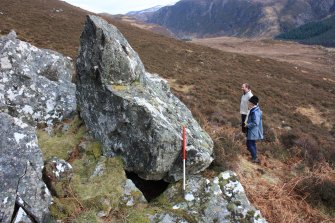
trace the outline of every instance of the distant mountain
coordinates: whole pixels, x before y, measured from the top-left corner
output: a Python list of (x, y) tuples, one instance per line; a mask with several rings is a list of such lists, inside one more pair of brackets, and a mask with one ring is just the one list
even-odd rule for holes
[(180, 38), (218, 36), (223, 35), (228, 36), (251, 37), (272, 37), (309, 22), (321, 19), (329, 15), (335, 11), (335, 0), (181, 0), (174, 5), (163, 7), (148, 16), (146, 22), (159, 24), (169, 29)]
[(305, 24), (287, 32), (281, 34), (276, 37), (276, 39), (291, 40), (307, 44), (315, 44), (322, 45), (328, 47), (335, 47), (335, 15), (333, 15), (322, 20)]
[(149, 17), (152, 16), (153, 13), (157, 11), (161, 8), (165, 6), (159, 5), (146, 9), (138, 11), (131, 11), (125, 14), (128, 16), (130, 16), (135, 18), (141, 21), (144, 21), (148, 20)]
[(159, 5), (146, 9), (138, 11), (131, 11), (125, 14), (127, 15), (131, 15), (138, 14), (147, 13), (154, 12), (158, 10), (163, 7), (165, 6)]

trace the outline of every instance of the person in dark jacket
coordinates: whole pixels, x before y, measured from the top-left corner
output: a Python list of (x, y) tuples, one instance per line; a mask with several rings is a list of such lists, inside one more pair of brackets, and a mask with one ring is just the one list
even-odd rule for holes
[(262, 116), (262, 112), (258, 104), (259, 100), (257, 96), (253, 95), (249, 100), (249, 109), (250, 109), (247, 115), (245, 126), (247, 129), (247, 147), (252, 157), (252, 162), (256, 163), (260, 163), (259, 158), (258, 160), (257, 155), (256, 140), (261, 140), (264, 138), (263, 133)]

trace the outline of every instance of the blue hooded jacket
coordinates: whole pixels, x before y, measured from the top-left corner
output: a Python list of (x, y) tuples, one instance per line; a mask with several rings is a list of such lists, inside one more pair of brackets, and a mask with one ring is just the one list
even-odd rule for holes
[(260, 106), (253, 107), (250, 111), (248, 118), (246, 127), (248, 128), (247, 139), (250, 140), (260, 140), (264, 138), (263, 134), (262, 117), (262, 112), (259, 107)]

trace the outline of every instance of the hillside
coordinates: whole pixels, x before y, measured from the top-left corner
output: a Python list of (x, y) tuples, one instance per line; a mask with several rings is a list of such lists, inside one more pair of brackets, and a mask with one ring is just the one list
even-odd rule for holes
[(147, 22), (152, 23), (156, 23), (169, 29), (180, 38), (204, 37), (223, 36), (256, 37), (268, 38), (289, 30), (305, 23), (323, 18), (334, 11), (334, 2), (330, 0), (325, 1), (321, 0), (312, 1), (308, 0), (287, 0), (275, 1), (253, 0), (249, 1), (243, 0), (212, 0), (208, 1), (194, 0), (182, 0), (171, 6), (163, 7), (148, 17)]
[[(134, 49), (138, 52), (148, 72), (157, 73), (168, 80), (174, 93), (190, 108), (193, 114), (210, 134), (215, 141), (216, 159), (211, 169), (204, 173), (210, 176), (212, 171), (233, 168), (237, 171), (247, 191), (249, 198), (269, 222), (318, 222), (335, 219), (331, 214), (334, 207), (332, 187), (327, 184), (330, 192), (322, 194), (322, 184), (317, 184), (311, 194), (317, 194), (316, 198), (317, 204), (304, 199), (306, 193), (299, 194), (290, 183), (303, 182), (308, 185), (304, 179), (309, 180), (308, 176), (314, 176), (312, 166), (326, 161), (331, 165), (335, 165), (335, 116), (335, 74), (326, 70), (317, 70), (302, 66), (298, 68), (292, 64), (256, 56), (225, 52), (219, 50), (180, 41), (146, 31), (122, 22), (106, 18), (120, 29)], [(2, 35), (14, 28), (20, 39), (27, 41), (39, 47), (53, 49), (75, 59), (78, 51), (79, 39), (87, 12), (61, 1), (51, 0), (0, 0), (0, 29)], [(260, 103), (263, 110), (266, 140), (258, 145), (262, 163), (260, 167), (248, 162), (244, 144), (244, 136), (240, 134), (238, 113), (241, 94), (240, 85), (245, 82), (250, 82), (254, 93), (260, 97)], [(330, 176), (332, 169), (317, 178), (324, 180), (323, 175)]]
[(328, 47), (335, 47), (335, 15), (333, 15), (322, 20), (305, 24), (289, 31), (276, 36), (276, 39), (288, 40), (292, 40), (298, 42), (306, 44), (317, 45), (322, 45)]

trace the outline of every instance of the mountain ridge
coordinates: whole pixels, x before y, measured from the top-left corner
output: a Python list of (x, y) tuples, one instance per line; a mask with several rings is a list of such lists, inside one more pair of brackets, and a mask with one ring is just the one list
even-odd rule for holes
[(130, 16), (135, 18), (141, 21), (146, 21), (150, 16), (161, 8), (166, 6), (160, 5), (156, 5), (158, 6), (151, 7), (143, 10), (135, 11), (131, 11), (125, 14), (126, 16)]
[(209, 1), (191, 0), (182, 0), (171, 6), (163, 7), (148, 17), (146, 21), (150, 23), (155, 23), (163, 26), (169, 29), (180, 38), (191, 37), (235, 36), (244, 37), (265, 38), (269, 38), (308, 22), (323, 18), (333, 12), (335, 7), (335, 0), (318, 0), (314, 1), (306, 0), (285, 0), (275, 1), (253, 0), (249, 1), (243, 0), (213, 0)]
[(275, 37), (277, 39), (286, 40), (290, 40), (295, 41), (301, 43), (313, 45), (322, 45), (328, 47), (335, 47), (335, 14), (323, 19), (318, 21), (310, 22), (296, 28), (280, 34)]

